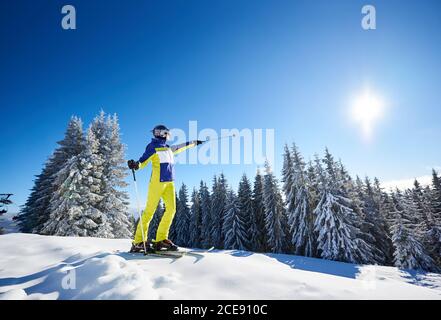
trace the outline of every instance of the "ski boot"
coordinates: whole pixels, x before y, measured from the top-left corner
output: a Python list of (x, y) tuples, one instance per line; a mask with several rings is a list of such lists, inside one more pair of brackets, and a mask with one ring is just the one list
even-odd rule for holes
[[(132, 243), (132, 246), (129, 252), (130, 253), (143, 253), (147, 254), (150, 253), (154, 253), (155, 250), (154, 249), (151, 242), (149, 241), (147, 241), (144, 247), (144, 243), (140, 242), (141, 243)], [(147, 252), (144, 251), (146, 250)]]
[(170, 240), (166, 239), (161, 241), (155, 242), (153, 243), (153, 247), (155, 251), (178, 251), (178, 247)]

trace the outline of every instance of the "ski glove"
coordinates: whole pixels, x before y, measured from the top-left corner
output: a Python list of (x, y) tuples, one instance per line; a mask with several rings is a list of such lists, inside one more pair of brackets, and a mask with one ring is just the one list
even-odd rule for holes
[(129, 169), (136, 170), (140, 169), (139, 168), (139, 163), (138, 161), (130, 160), (129, 159), (128, 164)]

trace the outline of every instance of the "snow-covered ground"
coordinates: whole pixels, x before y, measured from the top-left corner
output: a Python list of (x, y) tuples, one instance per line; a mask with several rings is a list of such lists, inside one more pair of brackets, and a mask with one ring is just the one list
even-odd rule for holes
[(130, 240), (118, 240), (86, 238), (54, 237), (15, 233), (0, 236), (0, 299), (441, 299), (441, 274), (420, 274), (389, 267), (363, 266), (288, 255), (266, 254), (253, 254), (241, 251), (226, 251), (200, 252), (199, 257), (187, 256), (180, 259), (146, 257), (133, 255), (124, 252), (130, 247)]

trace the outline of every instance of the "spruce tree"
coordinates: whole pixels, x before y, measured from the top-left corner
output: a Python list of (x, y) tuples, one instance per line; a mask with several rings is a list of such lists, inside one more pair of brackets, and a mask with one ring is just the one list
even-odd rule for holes
[(224, 175), (222, 173), (219, 178), (214, 177), (211, 207), (211, 236), (210, 236), (214, 246), (219, 249), (223, 249), (224, 239), (223, 228), (222, 228), (225, 215), (226, 208), (227, 202), (226, 195), (227, 197), (227, 183)]
[[(354, 213), (350, 223), (354, 226), (356, 231), (356, 237), (362, 240), (360, 251), (364, 256), (362, 259), (363, 263), (378, 264), (382, 264), (386, 261), (383, 252), (377, 247), (374, 230), (377, 228), (376, 223), (377, 223), (376, 218), (372, 213), (370, 215), (364, 210), (366, 206), (364, 194), (364, 185), (359, 177), (357, 175), (358, 182), (353, 180), (340, 160), (337, 162), (337, 170), (340, 183), (340, 188), (347, 197), (349, 201), (348, 204)], [(361, 190), (358, 189), (361, 185)], [(362, 253), (363, 251), (367, 254)]]
[(356, 183), (358, 196), (361, 201), (363, 220), (362, 231), (370, 237), (363, 238), (374, 248), (373, 252), (373, 259), (372, 263), (384, 264), (388, 261), (388, 257), (390, 254), (391, 246), (391, 242), (388, 236), (388, 226), (385, 219), (380, 212), (380, 200), (376, 194), (373, 185), (368, 177), (365, 178), (364, 183), (357, 177)]
[(201, 211), (201, 244), (202, 248), (210, 248), (212, 245), (210, 228), (211, 226), (211, 200), (210, 193), (206, 184), (201, 180), (199, 190), (201, 205), (200, 203)]
[(252, 195), (252, 210), (253, 216), (251, 220), (250, 235), (250, 242), (252, 245), (253, 251), (259, 252), (263, 252), (267, 251), (267, 233), (265, 223), (265, 214), (263, 196), (263, 178), (258, 168), (254, 181)]
[(84, 144), (83, 142), (84, 138), (81, 119), (73, 115), (68, 124), (63, 140), (58, 142), (59, 147), (55, 150), (51, 156), (47, 161), (41, 173), (37, 175), (31, 192), (25, 204), (21, 209), (20, 214), (17, 219), (21, 232), (29, 232), (40, 233), (42, 227), (49, 217), (50, 211), (50, 200), (55, 191), (60, 186), (55, 183), (55, 178), (58, 171), (67, 163), (69, 159), (79, 154), (83, 150)]
[(127, 170), (125, 160), (125, 147), (120, 138), (120, 131), (117, 116), (106, 116), (102, 110), (92, 123), (91, 128), (95, 135), (99, 143), (99, 152), (104, 161), (102, 170), (103, 174), (101, 181), (102, 200), (99, 206), (100, 211), (104, 212), (110, 225), (111, 231), (105, 236), (109, 238), (130, 238), (132, 235), (132, 227), (131, 222), (128, 216), (128, 196), (127, 192), (123, 190), (128, 185), (124, 180), (127, 175)]
[(375, 177), (373, 183), (371, 187), (367, 192), (370, 196), (375, 204), (377, 211), (377, 225), (378, 229), (381, 234), (376, 238), (377, 242), (377, 245), (384, 254), (385, 258), (384, 265), (393, 265), (393, 246), (391, 238), (390, 226), (389, 213), (392, 209), (393, 205), (388, 194), (384, 192), (381, 186), (379, 179)]
[(428, 230), (426, 234), (425, 241), (426, 247), (434, 260), (437, 264), (440, 269), (441, 267), (441, 180), (435, 170), (432, 170), (432, 189), (428, 188), (424, 193), (425, 203), (429, 205), (429, 210), (427, 210), (428, 220)]
[(265, 173), (263, 187), (263, 196), (264, 206), (265, 224), (267, 233), (268, 249), (274, 253), (281, 253), (285, 251), (287, 246), (286, 235), (285, 231), (287, 226), (283, 225), (286, 223), (285, 209), (283, 203), (282, 197), (279, 189), (278, 182), (272, 171), (268, 161), (265, 162)]
[(417, 225), (418, 231), (422, 238), (426, 235), (430, 227), (430, 213), (431, 209), (430, 207), (430, 203), (426, 201), (426, 197), (425, 197), (423, 188), (416, 178), (414, 181), (414, 187), (408, 191), (408, 196), (410, 201), (412, 201), (416, 209), (416, 213), (414, 217), (414, 223)]
[(317, 247), (322, 258), (327, 259), (355, 263), (369, 263), (373, 258), (371, 253), (373, 249), (360, 237), (359, 218), (353, 208), (353, 204), (346, 191), (338, 167), (327, 148), (323, 162), (325, 166), (325, 170), (322, 169), (320, 163), (316, 162), (316, 172), (318, 172), (320, 177), (320, 199), (314, 211), (316, 218), (314, 228), (318, 235), (317, 242)]
[(198, 192), (195, 187), (192, 192), (191, 201), (192, 203), (190, 211), (190, 224), (189, 245), (190, 247), (199, 248), (201, 247), (201, 230), (202, 218), (201, 203), (201, 199)]
[(286, 195), (288, 221), (290, 228), (290, 240), (295, 254), (300, 255), (309, 256), (311, 257), (315, 255), (314, 222), (313, 209), (312, 211), (308, 185), (308, 179), (303, 158), (295, 145), (293, 145), (291, 153), (293, 170), (292, 187), (290, 188), (285, 187), (285, 191), (289, 189), (290, 193)]
[(294, 182), (296, 173), (293, 161), (294, 153), (297, 153), (297, 146), (293, 145), (292, 155), (288, 145), (285, 144), (284, 149), (283, 157), (282, 176), (282, 190), (286, 197), (287, 212), (288, 216), (295, 210), (295, 202), (296, 204), (295, 198), (297, 191), (295, 188)]
[(432, 207), (432, 211), (434, 215), (435, 218), (440, 218), (441, 216), (441, 179), (438, 175), (438, 172), (435, 171), (435, 169), (432, 169), (432, 195), (431, 197), (432, 199), (431, 203)]
[[(387, 224), (390, 229), (391, 223), (395, 218), (393, 214), (394, 210), (394, 207), (393, 200), (390, 194), (384, 191), (378, 178), (374, 178), (374, 188), (375, 196), (377, 200), (380, 204), (380, 208), (379, 209), (382, 215), (385, 219)], [(389, 239), (391, 235), (389, 231)]]
[(418, 209), (409, 197), (405, 196), (397, 189), (393, 197), (395, 211), (393, 213), (395, 217), (391, 228), (392, 240), (394, 247), (394, 262), (395, 266), (405, 269), (416, 269), (430, 271), (438, 271), (436, 267), (435, 263), (426, 251), (418, 238), (418, 228), (411, 217), (416, 214)]
[(114, 238), (121, 238), (132, 237), (132, 232), (133, 224), (131, 220), (128, 208), (129, 204), (129, 194), (124, 190), (128, 185), (125, 179), (127, 176), (127, 167), (125, 157), (126, 146), (122, 143), (119, 124), (117, 115), (115, 113), (112, 117), (108, 117), (107, 122), (110, 133), (110, 140), (109, 173), (108, 180), (111, 184), (107, 186), (113, 196), (109, 199), (109, 203), (113, 204), (109, 214), (111, 218), (111, 223), (113, 230), (113, 234)]
[(180, 189), (177, 202), (175, 233), (176, 231), (176, 237), (175, 241), (179, 246), (183, 246), (185, 247), (189, 245), (189, 241), (190, 239), (189, 235), (190, 227), (190, 210), (188, 206), (188, 195), (187, 186), (183, 183)]
[(245, 234), (244, 235), (244, 248), (248, 250), (254, 250), (254, 245), (251, 241), (251, 233), (254, 232), (257, 224), (254, 214), (253, 209), (252, 195), (252, 191), (250, 182), (244, 173), (239, 183), (238, 194), (237, 196), (239, 212), (239, 217), (243, 224)]
[(223, 221), (223, 234), (225, 235), (224, 242), (224, 248), (227, 249), (246, 250), (248, 242), (246, 229), (246, 225), (241, 214), (240, 205), (239, 201), (237, 197), (231, 189), (227, 196), (227, 201), (226, 212), (225, 217)]
[[(320, 174), (315, 171), (316, 167), (313, 162), (314, 161), (309, 160), (306, 169), (306, 173), (305, 173), (307, 181), (308, 181), (308, 193), (310, 201), (311, 208), (314, 209), (316, 206), (319, 200), (319, 188)], [(318, 158), (316, 155), (314, 156)]]
[(422, 207), (426, 209), (423, 215), (426, 219), (424, 226), (422, 242), (425, 248), (440, 269), (441, 267), (441, 217), (437, 218), (433, 210), (432, 204), (433, 196), (433, 191), (428, 185), (422, 190), (422, 195), (420, 194), (421, 198), (419, 200), (422, 205), (418, 205), (418, 207)]
[[(294, 250), (294, 249), (290, 240), (292, 236), (290, 225), (292, 218), (293, 214), (296, 205), (297, 187), (294, 183), (297, 173), (295, 170), (293, 162), (293, 156), (289, 147), (285, 143), (283, 156), (282, 177), (282, 191), (285, 195), (286, 210), (285, 215), (288, 220), (286, 224), (288, 228), (283, 231), (287, 240), (287, 250), (290, 251)], [(293, 148), (293, 153), (298, 151), (294, 143)]]
[(50, 235), (67, 236), (83, 236), (106, 237), (111, 230), (106, 217), (105, 213), (101, 212), (99, 208), (102, 200), (102, 180), (103, 175), (102, 170), (104, 161), (99, 151), (99, 142), (95, 136), (94, 132), (89, 127), (83, 151), (80, 154), (69, 159), (64, 167), (56, 174), (55, 183), (59, 187), (52, 196), (50, 203), (50, 217), (41, 229), (41, 233)]

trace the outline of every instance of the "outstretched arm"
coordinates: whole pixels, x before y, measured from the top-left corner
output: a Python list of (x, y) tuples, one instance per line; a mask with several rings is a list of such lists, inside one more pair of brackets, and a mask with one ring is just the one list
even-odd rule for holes
[(188, 149), (196, 146), (202, 143), (202, 141), (198, 140), (193, 140), (195, 141), (191, 141), (183, 143), (178, 145), (174, 145), (170, 147), (174, 155), (178, 154)]

